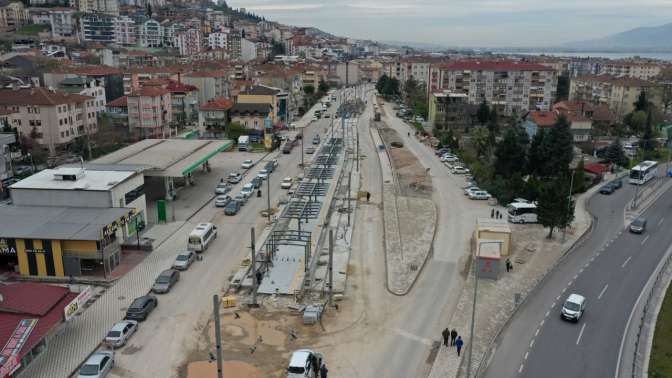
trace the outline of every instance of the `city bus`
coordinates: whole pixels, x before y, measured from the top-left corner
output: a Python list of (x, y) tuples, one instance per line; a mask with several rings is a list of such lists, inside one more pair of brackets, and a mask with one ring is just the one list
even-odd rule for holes
[(204, 251), (208, 246), (216, 237), (217, 231), (217, 227), (210, 223), (200, 223), (190, 234), (188, 240), (188, 249), (193, 251), (200, 252)]
[(642, 185), (646, 183), (650, 180), (657, 176), (658, 172), (658, 162), (654, 161), (644, 161), (632, 168), (630, 172), (629, 183), (637, 185)]
[(538, 221), (537, 212), (537, 208), (536, 204), (528, 202), (514, 202), (507, 205), (507, 217), (509, 222), (514, 223), (535, 223)]

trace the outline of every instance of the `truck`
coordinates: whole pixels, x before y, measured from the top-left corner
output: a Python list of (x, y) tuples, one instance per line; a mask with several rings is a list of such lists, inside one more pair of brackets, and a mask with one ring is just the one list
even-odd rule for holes
[(238, 150), (241, 151), (249, 151), (250, 149), (250, 137), (246, 135), (238, 137)]

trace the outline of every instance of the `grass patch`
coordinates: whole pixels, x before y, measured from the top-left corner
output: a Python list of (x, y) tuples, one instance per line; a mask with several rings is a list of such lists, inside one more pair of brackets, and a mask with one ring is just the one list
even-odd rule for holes
[(37, 36), (40, 32), (44, 32), (50, 30), (50, 26), (48, 25), (31, 24), (23, 27), (17, 31), (17, 34), (28, 35), (33, 35)]
[(656, 378), (672, 377), (672, 290), (668, 289), (665, 296), (656, 324), (649, 367), (649, 377)]

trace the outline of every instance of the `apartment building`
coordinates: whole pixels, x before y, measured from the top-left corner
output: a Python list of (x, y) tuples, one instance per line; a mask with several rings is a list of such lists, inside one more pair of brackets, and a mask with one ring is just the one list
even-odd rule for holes
[(229, 73), (225, 70), (216, 70), (212, 71), (196, 71), (183, 76), (181, 81), (185, 84), (192, 85), (198, 89), (198, 104), (204, 104), (216, 98), (231, 98), (231, 93), (228, 78)]
[(467, 95), (463, 93), (454, 93), (447, 90), (432, 93), (429, 98), (428, 121), (432, 126), (440, 130), (455, 129), (462, 129), (471, 125), (472, 116), (476, 113), (476, 109), (478, 105), (469, 104)]
[(119, 0), (70, 0), (70, 7), (76, 9), (80, 12), (85, 13), (100, 13), (115, 16), (119, 16)]
[(93, 98), (92, 104), (91, 108), (97, 115), (105, 111), (106, 97), (105, 89), (101, 82), (97, 80), (88, 78), (84, 76), (74, 77), (66, 78), (58, 84), (58, 89), (66, 93), (78, 94)]
[(172, 106), (170, 92), (166, 89), (158, 87), (145, 87), (135, 90), (128, 95), (127, 102), (129, 125), (130, 132), (140, 138), (164, 138), (170, 135), (170, 127), (172, 120)]
[(53, 8), (48, 11), (49, 15), (51, 30), (51, 34), (53, 38), (69, 38), (75, 36), (75, 22), (74, 16), (75, 10), (68, 8)]
[(141, 47), (148, 47), (152, 48), (161, 47), (163, 43), (163, 27), (157, 20), (150, 19), (138, 26), (138, 42)]
[(634, 104), (642, 91), (646, 91), (649, 95), (648, 100), (652, 102), (657, 106), (660, 106), (660, 98), (656, 92), (654, 83), (634, 78), (626, 77), (616, 77), (609, 75), (592, 75), (590, 76), (581, 76), (571, 79), (570, 84), (569, 100), (574, 101), (588, 101), (595, 104), (606, 104), (616, 115), (620, 119), (634, 109)]
[(255, 85), (240, 92), (237, 97), (236, 105), (247, 104), (267, 104), (271, 110), (271, 119), (274, 125), (280, 122), (287, 123), (289, 100), (288, 92), (278, 88), (269, 87), (262, 85)]
[(477, 61), (464, 61), (441, 65), (432, 70), (432, 90), (447, 90), (453, 93), (467, 94), (469, 104), (479, 104), (484, 101), (491, 105), (496, 106), (501, 113), (509, 115), (515, 112), (521, 114), (530, 110), (549, 110), (556, 96), (557, 80), (558, 73), (554, 69), (539, 64), (508, 61)]
[(224, 129), (229, 122), (229, 111), (234, 105), (233, 101), (227, 98), (219, 97), (201, 105), (198, 110), (198, 127), (201, 135), (208, 137), (217, 137)]
[(137, 32), (136, 27), (135, 20), (125, 15), (114, 18), (114, 22), (115, 42), (120, 45), (137, 45)]
[(628, 77), (647, 81), (653, 79), (660, 74), (662, 68), (660, 65), (629, 62), (615, 62), (609, 61), (600, 65), (598, 75), (610, 75), (616, 77)]
[(0, 0), (0, 32), (6, 32), (15, 31), (19, 29), (23, 26), (30, 23), (30, 16), (28, 11), (21, 2), (13, 2), (6, 0)]
[(173, 37), (173, 46), (177, 49), (180, 56), (191, 56), (199, 53), (202, 51), (203, 41), (202, 33), (199, 29), (192, 28), (178, 33)]
[(228, 33), (224, 32), (215, 32), (208, 35), (208, 47), (211, 49), (228, 49)]
[(115, 43), (115, 32), (114, 17), (103, 13), (97, 13), (95, 14), (86, 14), (80, 18), (80, 23), (81, 37), (83, 41), (106, 43)]
[(13, 111), (12, 117), (13, 127), (17, 129), (20, 134), (31, 137), (40, 145), (48, 149), (52, 155), (59, 149), (66, 146), (79, 136), (95, 133), (97, 129), (97, 119), (94, 107), (94, 98), (77, 94), (72, 94), (48, 88), (36, 87), (37, 88), (12, 89), (0, 90), (0, 111)]

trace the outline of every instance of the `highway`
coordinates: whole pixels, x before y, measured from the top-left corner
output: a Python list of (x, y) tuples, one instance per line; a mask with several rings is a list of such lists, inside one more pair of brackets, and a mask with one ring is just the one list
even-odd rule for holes
[[(482, 376), (495, 378), (510, 377), (614, 377), (622, 338), (632, 309), (651, 274), (672, 243), (672, 233), (668, 232), (671, 221), (672, 192), (666, 191), (642, 214), (648, 221), (647, 230), (640, 235), (630, 233), (624, 226), (623, 209), (634, 193), (635, 187), (624, 181), (624, 188), (609, 196), (597, 194), (589, 201), (589, 211), (598, 218), (592, 234), (549, 275), (538, 290), (534, 291), (499, 337), (495, 346), (495, 352)], [(577, 324), (560, 319), (560, 310), (563, 302), (570, 293), (577, 293), (586, 297), (586, 312)]]

